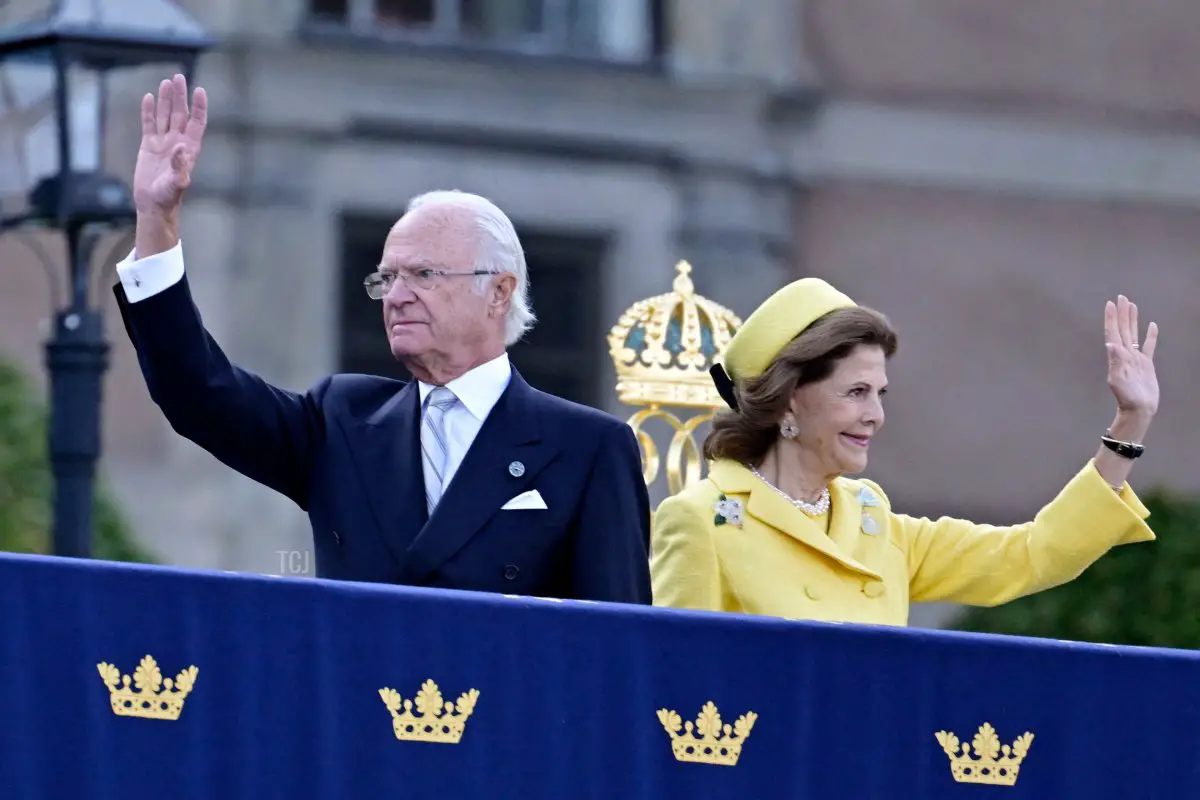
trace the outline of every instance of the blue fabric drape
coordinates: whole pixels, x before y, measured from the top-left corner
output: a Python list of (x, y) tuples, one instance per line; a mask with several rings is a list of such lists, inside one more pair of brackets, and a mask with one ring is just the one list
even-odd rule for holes
[[(1189, 652), (1109, 647), (941, 632), (798, 623), (759, 618), (568, 602), (6, 555), (0, 557), (0, 729), (0, 796), (7, 799), (420, 798), (706, 798), (1069, 798), (1200, 797), (1200, 656)], [(130, 677), (146, 654), (154, 657), (166, 679), (195, 664), (196, 683), (176, 721), (116, 716), (96, 664), (108, 662)], [(478, 701), (458, 744), (398, 741), (379, 689), (389, 687), (411, 701), (427, 679), (436, 682), (446, 702), (477, 688)], [(1014, 786), (1003, 790), (957, 783), (935, 733), (948, 730), (967, 743), (986, 722), (1007, 746), (1027, 731), (1035, 735)], [(758, 715), (735, 766), (679, 762), (656, 712), (665, 708), (692, 722), (710, 700), (728, 726), (749, 711)]]

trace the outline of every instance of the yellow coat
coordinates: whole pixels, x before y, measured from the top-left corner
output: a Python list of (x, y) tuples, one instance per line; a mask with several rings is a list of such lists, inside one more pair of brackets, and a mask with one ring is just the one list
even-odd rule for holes
[[(950, 518), (932, 520), (896, 514), (881, 489), (870, 480), (839, 478), (832, 487), (828, 524), (808, 517), (743, 466), (731, 461), (714, 461), (708, 477), (661, 503), (653, 519), (651, 567), (655, 606), (737, 612), (787, 618), (897, 625), (907, 625), (910, 601), (947, 601), (980, 606), (996, 605), (1071, 581), (1114, 546), (1156, 538), (1144, 520), (1150, 515), (1127, 484), (1119, 494), (1107, 485), (1090, 461), (1030, 523), (1009, 527), (987, 526)], [(735, 503), (723, 503), (728, 521), (717, 525), (717, 506), (723, 497)]]

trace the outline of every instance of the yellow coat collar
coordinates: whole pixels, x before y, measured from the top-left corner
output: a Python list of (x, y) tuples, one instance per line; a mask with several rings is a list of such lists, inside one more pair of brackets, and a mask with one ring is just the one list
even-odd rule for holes
[(882, 576), (849, 555), (861, 532), (863, 508), (856, 494), (858, 483), (840, 478), (831, 485), (830, 527), (827, 534), (811, 519), (742, 465), (734, 461), (719, 460), (712, 463), (708, 477), (725, 494), (749, 494), (746, 509), (749, 515), (831, 558), (848, 568), (881, 581)]

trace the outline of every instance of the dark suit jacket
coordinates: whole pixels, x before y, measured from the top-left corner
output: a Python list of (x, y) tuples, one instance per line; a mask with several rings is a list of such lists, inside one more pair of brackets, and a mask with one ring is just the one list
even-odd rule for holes
[[(532, 389), (517, 372), (485, 422), (430, 519), (427, 515), (420, 455), (418, 384), (364, 375), (328, 375), (303, 394), (280, 389), (230, 362), (204, 327), (185, 278), (169, 290), (131, 305), (118, 282), (114, 292), (151, 396), (175, 430), (235, 470), (289, 497), (310, 515), (319, 577), (549, 597), (650, 604), (648, 560), (650, 508), (636, 440), (630, 428), (615, 417)], [(535, 487), (545, 500), (547, 510), (500, 510), (503, 503)], [(246, 520), (247, 535), (253, 535), (254, 520)]]

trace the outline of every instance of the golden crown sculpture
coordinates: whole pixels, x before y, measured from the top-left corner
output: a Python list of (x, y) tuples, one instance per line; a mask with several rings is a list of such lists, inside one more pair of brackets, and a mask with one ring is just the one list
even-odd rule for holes
[[(610, 353), (617, 375), (617, 393), (622, 403), (644, 407), (628, 420), (642, 448), (643, 475), (648, 486), (657, 478), (660, 467), (659, 451), (652, 437), (642, 429), (650, 419), (662, 419), (675, 430), (667, 454), (668, 489), (672, 495), (701, 478), (702, 461), (694, 432), (724, 404), (710, 378), (709, 369), (721, 357), (742, 321), (730, 310), (694, 292), (690, 263), (678, 262), (672, 292), (638, 301), (622, 314), (608, 336)], [(661, 407), (665, 406), (704, 409), (685, 421)]]
[(758, 716), (751, 710), (737, 719), (733, 726), (722, 723), (717, 707), (710, 701), (703, 706), (694, 726), (692, 722), (683, 723), (679, 715), (675, 711), (664, 709), (657, 710), (658, 719), (671, 738), (672, 750), (676, 761), (729, 766), (736, 766), (744, 743), (749, 735)]
[[(438, 685), (432, 680), (426, 680), (414, 700), (403, 700), (396, 690), (385, 688), (379, 690), (380, 696), (393, 717), (393, 728), (396, 738), (402, 740), (457, 744), (461, 741), (467, 720), (473, 714), (480, 692), (476, 689), (471, 689), (460, 696), (457, 702), (444, 702)], [(414, 706), (418, 714), (412, 713)]]
[[(990, 723), (985, 722), (979, 729), (971, 744), (962, 743), (960, 753), (960, 741), (954, 733), (939, 731), (934, 735), (949, 758), (953, 777), (956, 782), (987, 785), (1014, 786), (1017, 780), (1020, 766), (1027, 754), (1034, 737), (1033, 733), (1027, 732), (1017, 738), (1012, 745), (1001, 745), (998, 735)], [(974, 757), (970, 754), (973, 747)]]
[(145, 655), (133, 673), (132, 682), (136, 690), (130, 688), (131, 679), (129, 675), (122, 676), (117, 667), (104, 661), (97, 665), (100, 676), (109, 690), (112, 710), (115, 715), (175, 721), (179, 719), (186, 699), (194, 687), (199, 668), (193, 665), (180, 672), (174, 680), (168, 678), (164, 679), (156, 661), (151, 655)]

